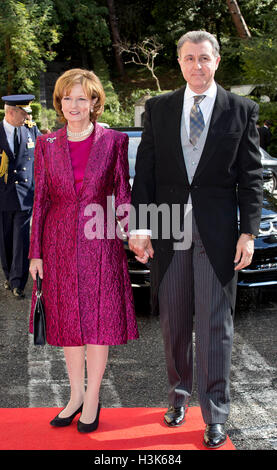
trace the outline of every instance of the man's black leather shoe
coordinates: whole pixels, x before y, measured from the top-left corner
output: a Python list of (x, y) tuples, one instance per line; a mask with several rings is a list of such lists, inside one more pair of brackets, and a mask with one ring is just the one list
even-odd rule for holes
[(24, 294), (23, 290), (22, 290), (18, 288), (14, 288), (12, 291), (13, 295), (18, 299), (20, 299), (25, 298), (25, 294)]
[(183, 406), (179, 407), (170, 406), (164, 416), (164, 423), (168, 426), (172, 427), (176, 427), (180, 426), (184, 423), (185, 419), (185, 415), (187, 410), (187, 406)]
[(217, 448), (221, 446), (226, 442), (227, 436), (224, 430), (224, 428), (222, 424), (208, 424), (205, 431), (204, 436), (204, 440), (203, 442), (205, 446), (211, 449), (213, 449)]

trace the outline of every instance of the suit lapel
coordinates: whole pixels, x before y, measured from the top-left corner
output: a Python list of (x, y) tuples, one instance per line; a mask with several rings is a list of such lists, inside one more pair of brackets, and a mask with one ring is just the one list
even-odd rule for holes
[(65, 126), (59, 130), (56, 135), (57, 137), (52, 138), (52, 137), (47, 138), (51, 147), (53, 152), (53, 158), (54, 162), (58, 155), (59, 160), (58, 165), (58, 171), (62, 174), (64, 179), (69, 185), (71, 190), (74, 194), (76, 196), (74, 181), (74, 177), (72, 165), (70, 155), (66, 129), (68, 128)]
[(168, 115), (169, 135), (173, 142), (177, 142), (176, 148), (176, 152), (174, 153), (176, 160), (181, 172), (183, 173), (184, 177), (188, 185), (189, 182), (186, 168), (184, 158), (181, 139), (181, 122), (183, 109), (185, 86), (176, 91), (176, 92), (172, 97), (170, 109), (170, 114)]
[(194, 176), (194, 180), (202, 172), (212, 157), (216, 149), (216, 144), (217, 136), (218, 132), (223, 131), (228, 115), (230, 109), (228, 97), (226, 91), (221, 87), (217, 84), (217, 95), (212, 113), (209, 129), (206, 140), (201, 157)]

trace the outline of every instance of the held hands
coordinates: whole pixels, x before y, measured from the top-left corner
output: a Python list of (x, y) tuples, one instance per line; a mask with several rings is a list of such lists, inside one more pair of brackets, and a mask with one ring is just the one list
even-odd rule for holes
[(241, 234), (238, 240), (237, 245), (236, 253), (234, 261), (234, 263), (239, 263), (234, 267), (235, 271), (239, 271), (247, 266), (251, 263), (254, 251), (254, 241), (251, 236), (252, 235), (246, 234)]
[[(237, 243), (236, 255), (235, 256), (234, 263), (239, 263), (234, 267), (235, 271), (238, 271), (242, 269), (251, 264), (254, 251), (254, 241), (250, 235), (246, 234), (241, 234)], [(130, 250), (136, 254), (136, 259), (140, 262), (144, 264), (148, 261), (149, 257), (153, 259), (154, 252), (150, 238), (150, 236), (140, 235), (132, 235), (129, 240), (129, 246)]]
[(131, 251), (132, 251), (136, 254), (135, 258), (140, 262), (144, 264), (146, 264), (149, 258), (153, 258), (154, 254), (154, 252), (150, 238), (150, 236), (142, 235), (131, 235), (129, 241), (129, 247)]
[(43, 260), (41, 259), (31, 259), (29, 270), (33, 280), (35, 281), (36, 279), (36, 273), (38, 272), (40, 278), (42, 279), (43, 277)]

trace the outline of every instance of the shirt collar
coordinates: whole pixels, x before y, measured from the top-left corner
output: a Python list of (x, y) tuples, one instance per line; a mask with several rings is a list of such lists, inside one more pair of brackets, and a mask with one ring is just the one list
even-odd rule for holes
[[(215, 81), (213, 81), (210, 87), (202, 93), (200, 94), (211, 98), (215, 98), (217, 93), (217, 87)], [(185, 98), (186, 100), (192, 98), (192, 97), (197, 95), (196, 93), (192, 91), (188, 84), (186, 85), (185, 94)]]
[(6, 133), (13, 134), (14, 132), (15, 126), (14, 126), (7, 122), (5, 118), (4, 118), (3, 122)]

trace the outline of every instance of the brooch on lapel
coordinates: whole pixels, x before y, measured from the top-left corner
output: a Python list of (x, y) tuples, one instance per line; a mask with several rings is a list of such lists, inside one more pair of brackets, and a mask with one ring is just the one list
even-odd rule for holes
[(56, 140), (56, 137), (52, 137), (54, 138), (49, 138), (45, 139), (49, 142), (52, 143)]

